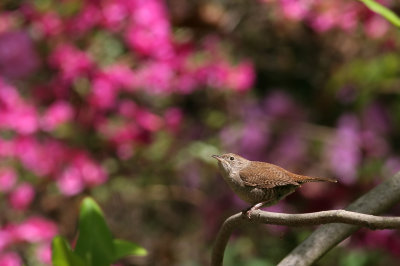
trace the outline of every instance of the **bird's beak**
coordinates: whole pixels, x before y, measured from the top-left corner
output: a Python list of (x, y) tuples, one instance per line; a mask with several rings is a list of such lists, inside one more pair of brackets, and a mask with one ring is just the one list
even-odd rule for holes
[(218, 161), (222, 161), (222, 157), (218, 155), (213, 155), (210, 157), (212, 157), (218, 160)]

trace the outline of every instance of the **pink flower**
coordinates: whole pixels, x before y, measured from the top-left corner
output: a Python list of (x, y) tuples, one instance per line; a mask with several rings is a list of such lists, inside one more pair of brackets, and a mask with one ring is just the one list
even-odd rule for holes
[(139, 125), (145, 129), (153, 132), (159, 130), (163, 124), (163, 123), (159, 116), (156, 115), (142, 108), (137, 111), (135, 115), (136, 121)]
[(14, 252), (8, 252), (0, 255), (0, 265), (3, 266), (19, 266), (23, 265), (22, 262), (22, 261), (18, 254)]
[(3, 109), (7, 110), (15, 108), (15, 106), (19, 106), (23, 104), (23, 101), (19, 93), (16, 89), (15, 87), (11, 86), (8, 84), (0, 77), (0, 105), (1, 109)]
[(198, 73), (196, 74), (198, 79), (198, 80), (202, 80), (208, 86), (214, 88), (220, 88), (225, 86), (226, 85), (230, 70), (230, 67), (227, 62), (223, 61), (219, 61), (221, 62), (213, 62), (210, 64), (198, 69)]
[(3, 192), (7, 192), (11, 190), (14, 186), (16, 182), (17, 178), (17, 176), (15, 172), (12, 168), (2, 168), (4, 169), (0, 169), (0, 191)]
[(0, 16), (0, 33), (6, 32), (7, 31), (12, 28), (15, 21), (15, 16), (13, 16), (13, 12), (7, 12), (3, 10), (1, 15)]
[(0, 75), (7, 78), (12, 79), (19, 79), (31, 75), (39, 66), (39, 59), (34, 47), (33, 43), (27, 33), (21, 31), (19, 32), (10, 32), (0, 33)]
[(50, 64), (61, 71), (63, 79), (70, 81), (89, 72), (92, 66), (92, 62), (88, 55), (85, 52), (78, 50), (75, 46), (67, 44), (62, 44), (55, 49), (50, 56)]
[(280, 4), (283, 11), (284, 16), (289, 19), (295, 20), (299, 20), (303, 19), (306, 15), (308, 11), (308, 6), (307, 1), (295, 0), (280, 0)]
[(64, 170), (58, 179), (57, 182), (58, 187), (61, 193), (68, 196), (72, 196), (77, 194), (81, 192), (84, 188), (84, 184), (80, 171), (75, 167), (70, 166)]
[[(44, 176), (49, 174), (57, 168), (64, 158), (62, 153), (66, 153), (68, 151), (62, 147), (58, 142), (54, 141), (47, 141), (43, 144), (39, 143), (34, 137), (25, 137), (23, 138), (19, 138), (14, 142), (15, 148), (15, 154), (17, 158), (19, 158), (24, 166), (39, 176)], [(49, 156), (50, 153), (53, 156)]]
[(0, 127), (3, 127), (14, 130), (19, 133), (25, 135), (35, 133), (38, 128), (38, 115), (36, 109), (32, 106), (25, 103), (20, 103), (20, 105), (16, 105), (0, 114), (1, 123), (0, 121)]
[(89, 101), (94, 107), (102, 109), (108, 109), (112, 108), (115, 104), (116, 99), (118, 92), (118, 90), (116, 86), (108, 79), (103, 77), (99, 77), (95, 79), (94, 80), (92, 84), (92, 91), (89, 97)]
[(49, 243), (44, 243), (46, 244), (41, 244), (36, 250), (36, 256), (38, 259), (38, 261), (44, 264), (52, 265), (51, 264), (51, 254), (52, 256), (51, 244)]
[(116, 64), (106, 68), (103, 73), (104, 76), (108, 78), (111, 82), (115, 84), (116, 86), (128, 89), (132, 89), (134, 84), (135, 79), (134, 76), (135, 76), (133, 71), (127, 65), (121, 64)]
[(137, 1), (135, 6), (131, 15), (132, 20), (131, 24), (125, 34), (126, 41), (133, 50), (141, 55), (164, 59), (172, 57), (174, 52), (171, 39), (170, 24), (167, 17), (165, 9), (161, 1), (147, 0), (149, 1)]
[(171, 92), (173, 88), (171, 87), (173, 79), (175, 74), (171, 66), (168, 62), (155, 61), (151, 63), (145, 64), (142, 68), (137, 70), (136, 74), (137, 82), (137, 86), (141, 87), (147, 91), (145, 92), (154, 93), (167, 93)]
[(374, 14), (371, 18), (364, 23), (365, 25), (365, 31), (368, 36), (375, 39), (382, 37), (388, 31), (390, 26), (388, 21), (379, 15)]
[(183, 119), (183, 115), (182, 111), (178, 108), (169, 108), (171, 109), (167, 109), (164, 114), (166, 127), (173, 132), (177, 132), (180, 126)]
[(63, 101), (59, 101), (54, 103), (46, 110), (46, 111), (43, 117), (42, 118), (42, 128), (45, 130), (49, 131), (54, 129), (61, 124), (62, 124), (71, 120), (73, 116), (74, 111), (72, 107), (68, 102)]
[(55, 37), (53, 36), (58, 35), (62, 32), (63, 28), (62, 21), (58, 14), (55, 12), (48, 12), (43, 14), (37, 19), (35, 21), (33, 24), (35, 27), (35, 29), (42, 33), (44, 36), (49, 37)]
[(14, 142), (12, 141), (5, 140), (1, 138), (0, 139), (0, 157), (14, 157), (15, 155)]
[(73, 164), (80, 172), (81, 176), (86, 185), (92, 186), (101, 184), (105, 182), (107, 178), (107, 176), (103, 168), (99, 165), (86, 156), (82, 154), (81, 155), (77, 155), (73, 160)]
[(4, 250), (4, 249), (15, 241), (14, 226), (6, 226), (0, 229), (0, 252)]
[(21, 183), (15, 190), (10, 193), (9, 198), (9, 202), (11, 206), (15, 209), (20, 210), (24, 210), (28, 208), (34, 198), (35, 194), (34, 188), (28, 183)]
[(128, 12), (126, 8), (124, 5), (123, 1), (106, 1), (102, 8), (102, 15), (101, 24), (105, 26), (107, 28), (111, 30), (118, 30), (122, 25), (123, 20), (128, 16)]
[(39, 217), (31, 217), (23, 222), (23, 223), (17, 226), (15, 233), (16, 237), (21, 241), (25, 241), (33, 243), (44, 241), (49, 241), (58, 233), (57, 225), (53, 222), (49, 220)]
[(318, 14), (318, 15), (313, 18), (311, 22), (311, 27), (312, 25), (313, 29), (319, 32), (324, 32), (329, 30), (336, 26), (337, 18), (336, 14), (330, 10), (327, 10), (326, 12)]
[(231, 70), (228, 77), (228, 87), (232, 88), (236, 91), (246, 91), (252, 87), (255, 79), (255, 74), (253, 65), (249, 62), (242, 62), (242, 63), (235, 67), (231, 69)]
[(83, 6), (78, 14), (65, 22), (65, 26), (70, 35), (74, 34), (75, 35), (80, 35), (84, 34), (100, 23), (102, 18), (100, 9), (98, 4), (94, 3), (90, 1), (83, 1)]
[(130, 100), (121, 100), (119, 104), (118, 105), (118, 113), (124, 117), (129, 118), (134, 118), (134, 117), (138, 110), (138, 108), (134, 101)]
[[(141, 55), (146, 56), (150, 56), (158, 58), (168, 58), (173, 55), (173, 51), (169, 34), (169, 29), (167, 24), (164, 22), (157, 25), (151, 25), (146, 26), (142, 25), (131, 25), (131, 26), (126, 33), (126, 40), (128, 44), (133, 50)], [(159, 27), (158, 29), (155, 27)]]
[(361, 143), (361, 136), (359, 128), (359, 121), (354, 115), (346, 114), (340, 118), (336, 135), (332, 140), (331, 144), (327, 146), (326, 151), (331, 168), (344, 184), (352, 184), (356, 181), (357, 175), (357, 171), (361, 158), (361, 151), (360, 147)]

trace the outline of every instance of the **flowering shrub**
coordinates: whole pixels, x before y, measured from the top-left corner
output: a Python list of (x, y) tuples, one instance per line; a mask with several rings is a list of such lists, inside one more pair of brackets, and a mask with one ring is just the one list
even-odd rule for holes
[[(364, 33), (371, 38), (379, 38), (384, 36), (388, 31), (390, 27), (389, 22), (379, 15), (368, 9), (359, 1), (335, 1), (305, 0), (261, 0), (267, 4), (273, 4), (278, 6), (279, 17), (294, 21), (304, 21), (313, 29), (318, 32), (325, 32), (336, 28), (349, 32), (354, 32), (357, 28), (361, 21)], [(393, 2), (389, 0), (381, 1), (388, 6)]]
[[(399, 63), (397, 34), (388, 22), (368, 9), (359, 1), (273, 0), (234, 2), (164, 0), (47, 0), (23, 1), (0, 0), (0, 193), (3, 197), (0, 231), (0, 265), (49, 264), (51, 259), (50, 240), (58, 233), (74, 243), (77, 202), (86, 194), (92, 194), (109, 215), (107, 222), (117, 235), (128, 235), (150, 249), (149, 264), (166, 265), (203, 264), (222, 218), (245, 207), (217, 178), (216, 169), (211, 166), (211, 154), (226, 151), (236, 152), (250, 159), (270, 161), (299, 173), (339, 178), (339, 185), (327, 188), (322, 183), (306, 186), (273, 208), (278, 211), (309, 211), (343, 207), (385, 177), (400, 169), (400, 156), (396, 149), (399, 131), (398, 69)], [(274, 241), (274, 249), (267, 248), (269, 239), (257, 239), (253, 247), (240, 236), (233, 256), (250, 257), (259, 252), (263, 257), (273, 257), (269, 264), (276, 264), (275, 258), (292, 249), (294, 240), (303, 238), (280, 227), (271, 231), (281, 237)], [(356, 241), (372, 247), (375, 239), (395, 255), (392, 233), (366, 233), (355, 237)], [(399, 7), (395, 1), (379, 1), (393, 10)], [(229, 265), (248, 264), (234, 257)], [(186, 249), (188, 243), (199, 243), (197, 249)]]
[[(246, 61), (233, 65), (228, 55), (223, 53), (216, 38), (209, 38), (201, 44), (189, 37), (179, 40), (173, 32), (164, 0), (87, 1), (24, 1), (14, 10), (0, 12), (0, 157), (3, 162), (0, 169), (0, 191), (7, 196), (11, 211), (22, 214), (46, 193), (56, 187), (59, 193), (67, 197), (81, 193), (86, 189), (103, 184), (109, 177), (109, 173), (102, 163), (113, 154), (123, 161), (132, 158), (139, 146), (151, 144), (154, 134), (163, 130), (176, 135), (184, 118), (182, 110), (173, 104), (160, 104), (149, 102), (145, 98), (161, 99), (173, 95), (184, 95), (207, 88), (237, 91), (246, 91), (252, 86), (254, 78), (252, 64)], [(12, 247), (23, 242), (36, 243), (38, 259), (43, 263), (49, 263), (48, 243), (58, 230), (56, 224), (45, 218), (31, 216), (30, 212), (26, 212), (20, 224), (10, 219), (2, 229), (1, 262), (21, 265), (22, 261), (17, 253), (12, 252)]]

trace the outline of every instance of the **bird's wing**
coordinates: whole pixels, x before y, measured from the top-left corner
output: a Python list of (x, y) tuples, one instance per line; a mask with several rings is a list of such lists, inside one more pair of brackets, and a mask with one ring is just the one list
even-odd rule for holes
[(278, 186), (290, 185), (294, 185), (298, 186), (299, 184), (290, 177), (290, 173), (284, 169), (274, 165), (266, 163), (260, 162), (252, 162), (252, 166), (244, 168), (245, 169), (240, 170), (239, 174), (241, 178), (245, 185), (263, 188), (272, 188)]

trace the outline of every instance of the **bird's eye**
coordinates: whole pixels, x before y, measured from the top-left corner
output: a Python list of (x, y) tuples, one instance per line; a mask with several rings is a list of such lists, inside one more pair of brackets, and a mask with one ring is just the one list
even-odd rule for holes
[(230, 157), (230, 160), (233, 161), (234, 159), (234, 157)]

